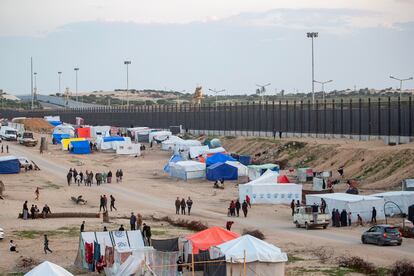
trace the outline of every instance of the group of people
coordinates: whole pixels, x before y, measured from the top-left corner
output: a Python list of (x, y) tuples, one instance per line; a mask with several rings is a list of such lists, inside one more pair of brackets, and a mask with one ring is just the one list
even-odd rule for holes
[[(99, 211), (101, 212), (103, 209), (103, 212), (107, 212), (108, 210), (107, 203), (108, 205), (108, 199), (106, 195), (101, 195), (100, 198), (100, 204)], [(110, 211), (117, 210), (117, 208), (115, 206), (115, 197), (112, 195), (110, 195)]]
[[(78, 172), (77, 172), (76, 168), (72, 169), (73, 168), (70, 168), (67, 174), (67, 182), (68, 186), (70, 186), (72, 182), (79, 185), (80, 186), (83, 182), (85, 186), (91, 186), (94, 182), (94, 177), (97, 185), (98, 186), (104, 183), (112, 183), (112, 180), (113, 174), (111, 170), (108, 172), (102, 172), (95, 173), (95, 174), (91, 171), (86, 170), (84, 174), (82, 171)], [(122, 169), (118, 169), (115, 174), (116, 176), (116, 182), (122, 182), (123, 174), (123, 173)]]
[[(341, 227), (352, 226), (352, 214), (351, 212), (347, 212), (344, 208), (340, 213), (339, 210), (334, 208), (332, 211), (332, 218), (331, 216), (332, 222), (332, 227)], [(358, 221), (360, 216), (358, 213)]]
[(193, 204), (192, 198), (188, 197), (187, 201), (183, 198), (180, 200), (178, 196), (175, 202), (176, 214), (180, 215), (180, 209), (182, 215), (186, 215), (186, 207), (188, 211), (187, 214), (190, 215), (191, 215), (191, 211)]
[[(1, 148), (1, 153), (4, 153), (4, 147), (2, 143)], [(6, 153), (9, 153), (9, 147), (10, 146), (6, 145)]]
[[(29, 219), (29, 214), (31, 219), (35, 219), (40, 212), (39, 208), (36, 206), (38, 205), (32, 204), (30, 211), (28, 207), (28, 201), (26, 200), (23, 205), (22, 216), (23, 219), (25, 220)], [(46, 203), (42, 209), (41, 213), (43, 217), (44, 218), (45, 218), (47, 214), (51, 214), (51, 210), (49, 206)]]
[[(53, 253), (52, 252), (52, 251), (49, 247), (49, 242), (48, 238), (46, 234), (44, 234), (44, 242), (43, 240), (44, 248), (44, 253), (47, 254), (47, 252)], [(12, 252), (18, 253), (17, 246), (12, 239), (11, 241), (10, 239), (9, 247), (9, 251)]]
[(246, 199), (242, 201), (244, 202), (242, 204), (238, 198), (235, 202), (233, 199), (230, 203), (228, 210), (228, 216), (233, 217), (237, 216), (238, 218), (240, 213), (240, 209), (243, 211), (244, 217), (247, 217), (248, 209), (249, 206), (251, 208), (250, 200), (249, 196), (246, 195)]

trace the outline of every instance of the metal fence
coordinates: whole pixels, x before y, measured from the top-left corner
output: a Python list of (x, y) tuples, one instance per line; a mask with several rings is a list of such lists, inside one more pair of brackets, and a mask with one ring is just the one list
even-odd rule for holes
[(406, 100), (376, 99), (371, 98), (345, 102), (341, 100), (317, 101), (313, 104), (309, 101), (281, 101), (220, 104), (216, 106), (212, 104), (206, 105), (183, 104), (179, 105), (153, 105), (133, 107), (99, 107), (28, 111), (6, 110), (1, 110), (0, 115), (5, 118), (22, 117), (42, 117), (46, 115), (59, 115), (64, 122), (75, 123), (75, 117), (82, 117), (88, 125), (111, 125), (123, 127), (138, 126), (146, 126), (160, 128), (167, 128), (173, 125), (182, 125), (184, 129), (197, 130), (236, 131), (245, 131), (295, 133), (352, 135), (413, 136), (413, 110), (412, 97)]

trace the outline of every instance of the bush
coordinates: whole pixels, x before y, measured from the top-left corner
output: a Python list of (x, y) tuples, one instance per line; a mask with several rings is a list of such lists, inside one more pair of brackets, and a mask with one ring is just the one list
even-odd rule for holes
[(264, 240), (265, 238), (264, 234), (259, 230), (255, 229), (244, 229), (243, 231), (243, 235), (247, 235), (247, 234), (255, 237), (261, 240)]
[(208, 226), (200, 221), (195, 221), (193, 220), (191, 221), (183, 219), (174, 220), (168, 216), (160, 217), (162, 218), (157, 218), (151, 215), (151, 219), (155, 221), (163, 221), (168, 223), (173, 226), (186, 228), (187, 229), (193, 231), (200, 231), (205, 230), (209, 227)]
[(405, 260), (400, 260), (402, 261), (397, 261), (392, 267), (390, 273), (391, 271), (391, 275), (396, 276), (409, 276), (414, 275), (414, 266), (411, 261)]
[(361, 258), (356, 256), (350, 257), (344, 256), (339, 259), (339, 261), (338, 265), (341, 267), (349, 268), (357, 272), (369, 275), (378, 275), (377, 270), (375, 266), (371, 263), (367, 262)]

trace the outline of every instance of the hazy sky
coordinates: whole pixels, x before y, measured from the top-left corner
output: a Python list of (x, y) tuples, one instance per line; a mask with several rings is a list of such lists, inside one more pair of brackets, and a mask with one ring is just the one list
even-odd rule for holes
[[(30, 94), (30, 55), (34, 58), (35, 70), (38, 74), (38, 89), (45, 94), (58, 92), (58, 71), (62, 71), (62, 86), (74, 90), (75, 82), (74, 67), (79, 67), (79, 91), (108, 90), (125, 87), (126, 71), (123, 62), (126, 58), (132, 61), (130, 68), (130, 87), (138, 89), (144, 88), (185, 90), (192, 93), (197, 84), (203, 85), (205, 91), (209, 88), (225, 89), (230, 93), (254, 93), (256, 83), (272, 83), (268, 93), (274, 93), (275, 89), (311, 91), (310, 40), (306, 38), (306, 31), (320, 31), (320, 37), (315, 40), (316, 80), (334, 79), (327, 89), (336, 89), (368, 87), (379, 88), (395, 86), (399, 83), (388, 78), (390, 74), (402, 77), (414, 76), (414, 0), (304, 0), (300, 1), (270, 0), (34, 0), (0, 0), (0, 89), (16, 94)], [(414, 88), (414, 82), (406, 82), (405, 87)]]

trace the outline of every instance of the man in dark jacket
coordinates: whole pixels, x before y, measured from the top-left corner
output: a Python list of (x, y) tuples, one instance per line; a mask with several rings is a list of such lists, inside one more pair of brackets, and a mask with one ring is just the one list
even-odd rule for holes
[(180, 203), (181, 209), (181, 214), (184, 215), (186, 214), (186, 202), (184, 198), (183, 197)]
[(104, 212), (105, 210), (105, 200), (103, 196), (101, 194), (100, 199), (100, 207), (99, 211), (103, 210)]
[(80, 227), (80, 232), (84, 232), (85, 225), (85, 221), (83, 221)]
[(176, 214), (179, 214), (180, 212), (180, 208), (181, 202), (178, 196), (175, 202)]
[(143, 234), (148, 246), (152, 245), (151, 244), (151, 235), (152, 235), (150, 226), (149, 226), (144, 223), (143, 226)]
[(36, 210), (34, 206), (35, 205), (32, 205), (30, 211), (32, 220), (33, 219), (35, 219), (35, 214)]
[(347, 213), (345, 209), (343, 209), (341, 213), (341, 227), (346, 227), (347, 225)]
[(135, 230), (136, 221), (136, 217), (133, 212), (131, 212), (130, 223), (130, 228), (131, 230)]
[(377, 223), (376, 218), (377, 212), (375, 207), (373, 207), (372, 210), (372, 214), (371, 223), (375, 223), (375, 224)]
[(290, 206), (291, 208), (292, 214), (291, 212), (292, 217), (294, 215), (295, 207), (295, 202), (294, 198), (291, 202)]
[(237, 199), (235, 205), (235, 206), (237, 217), (239, 217), (239, 212), (241, 208), (241, 205), (239, 199)]
[(248, 209), (248, 205), (245, 199), (242, 204), (242, 208), (244, 215), (244, 217), (247, 217)]
[(49, 241), (46, 234), (44, 236), (44, 252), (46, 255), (48, 250), (51, 254), (52, 252), (53, 251), (49, 248), (48, 243), (49, 245)]
[(190, 215), (191, 210), (193, 203), (192, 199), (189, 197), (188, 196), (187, 203), (186, 201), (188, 211), (188, 215)]
[(110, 194), (110, 208), (111, 212), (113, 208), (114, 209), (117, 210), (115, 206), (115, 199), (112, 194), (111, 196)]

